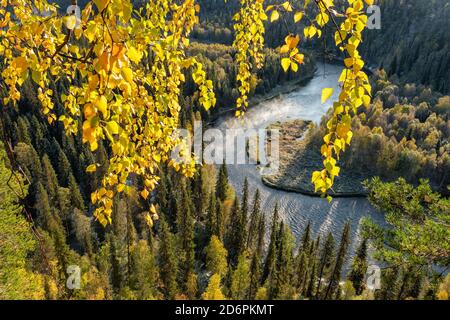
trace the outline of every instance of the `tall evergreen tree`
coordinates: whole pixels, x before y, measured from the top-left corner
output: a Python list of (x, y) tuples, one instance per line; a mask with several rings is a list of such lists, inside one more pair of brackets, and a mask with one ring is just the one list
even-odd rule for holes
[(260, 218), (261, 213), (260, 204), (260, 192), (257, 188), (254, 199), (252, 212), (250, 218), (248, 230), (247, 247), (248, 249), (252, 249), (255, 248), (256, 243), (258, 234), (258, 222)]
[(227, 164), (226, 166), (225, 161), (224, 159), (223, 163), (220, 168), (216, 185), (216, 196), (218, 200), (223, 201), (226, 199), (228, 191), (229, 186), (228, 183), (228, 177)]
[(278, 203), (276, 203), (274, 209), (272, 221), (270, 240), (267, 256), (265, 261), (263, 273), (262, 278), (262, 282), (264, 283), (271, 273), (275, 266), (275, 261), (277, 254), (277, 243), (278, 239), (277, 238), (279, 213), (278, 212)]
[(339, 287), (339, 282), (341, 277), (342, 269), (348, 249), (350, 240), (350, 224), (348, 221), (344, 226), (341, 238), (340, 244), (336, 258), (335, 264), (332, 272), (330, 276), (329, 284), (325, 293), (324, 299), (331, 299), (340, 292)]
[(241, 253), (239, 256), (237, 265), (235, 270), (233, 271), (232, 275), (230, 293), (231, 291), (231, 299), (241, 300), (245, 299), (248, 295), (248, 291), (250, 284), (250, 266), (247, 258), (245, 253)]
[(329, 232), (321, 250), (320, 255), (318, 266), (318, 281), (316, 293), (316, 299), (318, 299), (321, 291), (321, 285), (326, 272), (331, 266), (333, 259), (334, 248), (335, 244), (334, 243), (334, 239), (331, 232)]
[(69, 248), (66, 242), (66, 237), (65, 230), (63, 226), (60, 218), (54, 211), (51, 207), (49, 202), (48, 195), (42, 184), (38, 181), (37, 188), (36, 207), (38, 212), (38, 216), (44, 229), (48, 232), (52, 240), (58, 259), (61, 268), (60, 272), (64, 273), (68, 264), (69, 256)]
[(246, 217), (244, 218), (248, 219), (249, 209), (248, 205), (249, 199), (249, 188), (248, 181), (247, 177), (245, 177), (243, 189), (242, 194), (243, 192), (241, 206), (242, 214)]
[(352, 283), (355, 290), (356, 295), (360, 295), (364, 289), (364, 281), (368, 266), (367, 257), (367, 240), (365, 237), (361, 242), (356, 252), (356, 254), (353, 260), (352, 267), (351, 271), (348, 278)]
[(294, 291), (293, 274), (294, 276), (294, 259), (293, 252), (295, 241), (295, 239), (289, 228), (285, 226), (283, 222), (281, 222), (279, 228), (278, 236), (279, 242), (277, 253), (276, 264), (274, 274), (270, 276), (272, 279), (271, 287), (269, 289), (269, 298), (274, 299), (289, 299), (293, 297)]
[(163, 215), (160, 220), (159, 229), (160, 246), (159, 249), (159, 265), (160, 275), (163, 285), (163, 292), (166, 299), (174, 299), (178, 291), (176, 282), (178, 265), (173, 234), (171, 233), (168, 225)]
[(307, 225), (301, 239), (301, 245), (300, 250), (305, 251), (309, 250), (311, 243), (311, 221), (308, 221)]
[(69, 186), (69, 177), (72, 171), (70, 163), (62, 149), (59, 146), (58, 159), (58, 176), (60, 179), (60, 185), (65, 187)]
[(84, 201), (80, 191), (79, 185), (77, 183), (75, 178), (71, 172), (69, 175), (69, 185), (71, 201), (72, 206), (81, 210), (84, 211), (85, 209)]
[(214, 192), (211, 192), (209, 200), (209, 205), (207, 213), (206, 224), (205, 222), (206, 227), (206, 231), (208, 235), (208, 238), (215, 234), (217, 222), (217, 212), (216, 214), (217, 208), (216, 197)]
[(48, 156), (45, 154), (42, 159), (42, 166), (43, 172), (42, 173), (43, 180), (43, 184), (45, 187), (50, 201), (53, 202), (56, 200), (58, 188), (58, 180), (55, 172)]
[(230, 265), (236, 266), (238, 258), (241, 254), (245, 248), (246, 230), (246, 218), (243, 214), (239, 206), (238, 198), (236, 196), (235, 198), (231, 212), (230, 222), (227, 229), (226, 240), (226, 244), (229, 254)]
[(191, 207), (191, 201), (188, 194), (185, 183), (183, 183), (180, 197), (177, 204), (177, 235), (179, 246), (180, 274), (179, 283), (185, 290), (189, 274), (193, 272), (194, 268), (195, 254), (195, 245), (194, 241), (195, 221), (192, 214)]

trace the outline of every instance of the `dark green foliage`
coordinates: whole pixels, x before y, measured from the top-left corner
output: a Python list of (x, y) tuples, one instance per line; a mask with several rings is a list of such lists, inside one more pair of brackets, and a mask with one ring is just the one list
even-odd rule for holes
[(348, 278), (352, 283), (356, 294), (359, 295), (361, 294), (364, 288), (364, 281), (366, 274), (368, 265), (367, 258), (367, 242), (368, 242), (366, 238), (363, 238), (356, 252), (356, 254), (353, 260), (352, 267), (351, 271)]
[(336, 295), (340, 293), (339, 284), (341, 277), (342, 268), (345, 261), (349, 245), (350, 238), (350, 223), (346, 223), (343, 229), (340, 244), (337, 253), (335, 263), (331, 272), (327, 288), (324, 295), (324, 299), (333, 299)]

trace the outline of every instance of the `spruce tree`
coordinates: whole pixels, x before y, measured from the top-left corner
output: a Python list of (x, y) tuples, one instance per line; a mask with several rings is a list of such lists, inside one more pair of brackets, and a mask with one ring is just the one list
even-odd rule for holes
[(195, 256), (195, 245), (194, 241), (195, 233), (195, 221), (192, 214), (191, 207), (191, 202), (186, 188), (186, 184), (182, 183), (182, 191), (180, 197), (177, 201), (177, 236), (180, 252), (179, 251), (180, 271), (179, 283), (185, 290), (189, 274), (193, 272)]
[(245, 177), (243, 189), (242, 193), (243, 191), (241, 206), (242, 214), (246, 217), (244, 218), (248, 219), (249, 211), (248, 203), (249, 201), (249, 188), (248, 181), (247, 177)]
[(60, 185), (65, 187), (69, 186), (69, 177), (72, 171), (70, 163), (65, 154), (61, 148), (59, 148), (58, 159), (58, 176), (60, 179)]
[(220, 201), (216, 201), (216, 210), (215, 215), (216, 219), (214, 228), (213, 229), (213, 234), (217, 235), (222, 241), (223, 238), (224, 226), (225, 218), (225, 214), (224, 210), (225, 210), (223, 203)]
[(248, 291), (250, 284), (250, 266), (247, 258), (245, 253), (241, 253), (239, 256), (237, 265), (235, 270), (233, 271), (232, 276), (230, 289), (231, 295), (231, 299), (240, 300), (246, 299), (248, 295)]
[(21, 142), (30, 145), (32, 144), (29, 132), (29, 123), (26, 117), (21, 117), (23, 116), (19, 117), (17, 122), (18, 124), (18, 142)]
[(317, 281), (317, 267), (318, 253), (320, 245), (320, 235), (319, 235), (314, 243), (311, 244), (311, 248), (309, 256), (309, 260), (308, 264), (311, 266), (309, 276), (309, 281), (306, 289), (305, 296), (311, 299), (314, 295), (315, 286)]
[(349, 245), (350, 237), (350, 224), (348, 221), (344, 226), (341, 238), (340, 244), (336, 258), (335, 264), (332, 272), (330, 276), (329, 283), (327, 289), (325, 293), (324, 299), (332, 299), (334, 295), (340, 292), (339, 287), (339, 283), (341, 276), (342, 269), (348, 249)]
[(254, 248), (255, 248), (256, 243), (258, 235), (258, 223), (260, 218), (259, 218), (261, 213), (260, 208), (260, 192), (257, 188), (254, 199), (252, 212), (250, 218), (248, 230), (247, 247), (250, 250)]
[(246, 217), (244, 217), (240, 209), (238, 199), (236, 196), (235, 198), (231, 212), (230, 222), (228, 228), (227, 227), (226, 242), (225, 242), (229, 253), (229, 257), (230, 265), (236, 266), (238, 258), (243, 251), (245, 246), (246, 230)]
[(71, 172), (69, 175), (69, 186), (71, 199), (71, 203), (74, 208), (77, 208), (83, 211), (85, 210), (85, 207), (83, 198), (81, 194), (80, 189), (77, 183), (75, 178)]
[(203, 179), (203, 171), (201, 166), (197, 166), (197, 170), (195, 174), (195, 178), (194, 178), (192, 183), (193, 195), (193, 202), (195, 206), (195, 210), (196, 214), (195, 215), (197, 219), (202, 220), (205, 209), (205, 197), (203, 185), (204, 184)]
[(311, 240), (311, 221), (308, 221), (307, 225), (301, 239), (301, 245), (300, 250), (305, 252), (310, 248)]
[(178, 265), (173, 234), (171, 233), (168, 225), (163, 215), (160, 220), (159, 229), (159, 237), (160, 241), (159, 252), (159, 265), (160, 275), (163, 285), (163, 292), (166, 299), (174, 299), (178, 291), (176, 282)]
[(276, 203), (275, 206), (272, 221), (270, 240), (267, 256), (265, 261), (262, 279), (263, 284), (267, 279), (274, 268), (277, 254), (277, 243), (278, 221), (279, 217), (278, 208), (278, 203)]
[(58, 185), (58, 181), (57, 176), (48, 156), (45, 154), (42, 159), (42, 163), (43, 175), (42, 173), (43, 180), (43, 184), (45, 187), (50, 201), (54, 203), (56, 199), (57, 195)]
[(293, 251), (295, 243), (295, 239), (289, 228), (285, 226), (283, 222), (280, 223), (278, 238), (279, 238), (278, 252), (276, 261), (276, 265), (271, 287), (269, 291), (269, 298), (274, 299), (289, 299), (293, 297), (294, 291), (293, 274), (294, 276), (294, 262)]
[(334, 243), (334, 239), (331, 232), (329, 232), (327, 236), (327, 238), (321, 250), (320, 255), (318, 266), (318, 281), (316, 293), (316, 299), (318, 299), (320, 294), (321, 286), (322, 282), (327, 270), (329, 269), (332, 263), (333, 259), (334, 248), (335, 244)]
[(216, 185), (216, 196), (218, 200), (223, 201), (226, 199), (228, 192), (229, 185), (228, 184), (228, 177), (227, 164), (226, 166), (225, 161), (224, 159), (223, 163), (220, 168)]
[(49, 234), (52, 240), (61, 268), (60, 272), (64, 273), (68, 264), (69, 254), (69, 248), (66, 242), (66, 237), (65, 230), (63, 226), (60, 218), (54, 211), (50, 206), (48, 197), (47, 193), (42, 184), (38, 181), (37, 187), (36, 206), (38, 213), (38, 219), (43, 227)]
[(252, 300), (255, 296), (259, 287), (260, 287), (260, 281), (262, 269), (261, 264), (261, 258), (258, 254), (258, 250), (255, 250), (253, 254), (251, 259), (250, 270), (250, 282), (247, 299)]
[(216, 211), (217, 211), (216, 197), (214, 192), (211, 192), (209, 200), (209, 205), (207, 213), (206, 222), (205, 221), (206, 232), (209, 238), (214, 234), (215, 234), (217, 223), (217, 215)]
[(352, 283), (355, 290), (356, 295), (360, 295), (364, 289), (364, 281), (367, 271), (368, 266), (367, 257), (367, 240), (365, 237), (361, 242), (357, 250), (352, 264), (352, 268), (348, 277), (348, 278)]

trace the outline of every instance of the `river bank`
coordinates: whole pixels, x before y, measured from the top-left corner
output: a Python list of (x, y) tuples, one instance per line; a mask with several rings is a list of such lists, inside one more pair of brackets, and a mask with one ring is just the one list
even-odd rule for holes
[[(280, 134), (279, 155), (279, 169), (275, 175), (261, 175), (262, 182), (268, 187), (284, 191), (300, 193), (305, 195), (318, 197), (322, 195), (315, 192), (311, 181), (311, 177), (313, 172), (322, 168), (323, 158), (319, 151), (320, 145), (311, 140), (307, 133), (312, 122), (299, 119), (283, 122), (277, 122), (268, 126), (267, 129), (274, 129), (279, 130)], [(335, 180), (335, 184), (329, 194), (334, 197), (363, 197), (367, 196), (367, 192), (363, 186), (362, 181), (367, 178), (364, 174), (355, 172), (354, 170), (342, 170), (340, 176)]]

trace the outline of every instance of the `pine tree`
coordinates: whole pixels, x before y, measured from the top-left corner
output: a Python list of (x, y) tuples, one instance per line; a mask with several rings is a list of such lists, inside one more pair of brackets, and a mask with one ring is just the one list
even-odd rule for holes
[(45, 154), (42, 159), (42, 163), (43, 175), (42, 173), (43, 180), (43, 184), (45, 187), (50, 201), (53, 202), (56, 200), (58, 187), (58, 180), (54, 169), (50, 161), (48, 156)]
[(58, 176), (60, 179), (60, 185), (65, 187), (69, 186), (69, 177), (72, 171), (70, 163), (65, 154), (61, 148), (59, 148), (58, 159)]
[(314, 243), (311, 244), (311, 247), (308, 264), (311, 266), (309, 276), (309, 281), (306, 289), (305, 296), (311, 299), (314, 295), (315, 285), (317, 281), (317, 257), (320, 245), (320, 235), (319, 235)]
[(239, 256), (237, 265), (235, 270), (233, 271), (232, 276), (230, 289), (231, 295), (231, 299), (241, 300), (245, 299), (248, 295), (248, 291), (250, 284), (250, 266), (247, 258), (245, 253), (241, 253)]
[(80, 189), (72, 173), (70, 173), (69, 176), (69, 185), (71, 201), (72, 206), (81, 210), (84, 211), (85, 209), (84, 201), (80, 191)]
[(311, 221), (308, 221), (308, 223), (302, 236), (301, 241), (301, 245), (300, 250), (305, 252), (310, 248), (311, 240)]
[(334, 248), (335, 244), (334, 243), (334, 239), (331, 232), (329, 232), (327, 236), (327, 238), (324, 244), (320, 253), (320, 257), (318, 267), (318, 283), (316, 293), (316, 299), (318, 299), (320, 294), (321, 286), (323, 279), (323, 278), (326, 273), (326, 272), (330, 267), (332, 263), (333, 259)]
[(278, 203), (276, 203), (275, 206), (272, 221), (270, 240), (268, 251), (264, 266), (264, 269), (262, 277), (263, 284), (267, 279), (273, 270), (275, 266), (275, 261), (277, 254), (277, 244), (278, 240), (277, 238), (279, 213), (278, 215)]
[(195, 228), (195, 221), (192, 214), (191, 207), (192, 209), (190, 198), (187, 191), (185, 182), (182, 186), (181, 198), (177, 202), (177, 236), (180, 252), (179, 251), (180, 271), (179, 283), (185, 290), (189, 274), (193, 272), (194, 268), (195, 252), (194, 234)]
[(248, 181), (247, 177), (245, 177), (243, 189), (243, 193), (241, 205), (242, 214), (245, 216), (245, 219), (248, 219), (249, 211), (248, 207), (249, 195), (249, 188)]
[(60, 272), (64, 273), (68, 264), (69, 254), (69, 248), (66, 242), (66, 236), (65, 231), (60, 218), (58, 215), (56, 215), (50, 206), (48, 197), (47, 193), (42, 184), (38, 181), (37, 187), (36, 208), (38, 212), (38, 216), (44, 230), (48, 232), (52, 240), (58, 259), (61, 268)]
[(217, 209), (216, 198), (214, 192), (211, 192), (209, 201), (209, 205), (207, 213), (206, 223), (206, 232), (208, 236), (208, 238), (215, 234), (217, 223), (217, 212), (216, 214)]
[(259, 216), (259, 220), (257, 224), (257, 232), (258, 230), (256, 245), (256, 252), (257, 250), (259, 256), (262, 257), (265, 243), (264, 244), (265, 232), (265, 218), (262, 214)]
[(220, 168), (218, 178), (216, 185), (216, 195), (217, 199), (221, 201), (225, 201), (227, 197), (229, 185), (228, 184), (228, 174), (227, 167), (224, 159), (223, 163)]
[(278, 252), (275, 270), (271, 286), (269, 292), (269, 298), (274, 299), (289, 299), (293, 297), (294, 289), (293, 277), (294, 273), (294, 262), (293, 251), (295, 243), (295, 239), (289, 228), (285, 226), (283, 222), (280, 223), (278, 238), (279, 238)]
[(18, 124), (18, 142), (20, 142), (24, 143), (28, 145), (32, 145), (30, 136), (29, 131), (29, 123), (26, 117), (19, 117), (17, 122)]
[(176, 281), (178, 268), (173, 234), (170, 232), (169, 227), (163, 216), (160, 218), (159, 231), (160, 244), (159, 251), (159, 265), (160, 275), (163, 285), (163, 292), (166, 299), (174, 299), (175, 296), (178, 290)]
[(258, 254), (258, 250), (255, 250), (252, 256), (250, 267), (250, 282), (247, 299), (253, 300), (255, 296), (260, 285), (260, 281), (262, 269), (261, 264), (261, 258)]
[(192, 186), (193, 192), (193, 201), (195, 206), (196, 212), (196, 218), (200, 220), (202, 217), (203, 219), (203, 214), (205, 210), (205, 197), (203, 185), (204, 184), (203, 177), (203, 171), (201, 166), (197, 166), (197, 170), (193, 182)]
[(124, 288), (128, 286), (128, 282), (130, 273), (130, 244), (128, 238), (129, 226), (127, 216), (129, 210), (127, 202), (124, 198), (120, 199), (116, 199), (113, 207), (112, 218), (112, 227), (108, 233), (108, 238), (110, 242), (111, 278), (112, 285), (116, 293), (120, 293)]
[(332, 299), (335, 294), (340, 291), (339, 288), (339, 283), (341, 276), (342, 269), (348, 249), (349, 245), (350, 229), (350, 224), (348, 221), (344, 226), (343, 230), (340, 244), (336, 258), (336, 261), (332, 272), (330, 278), (328, 286), (325, 294), (324, 299)]
[(220, 201), (216, 201), (216, 210), (215, 215), (216, 219), (214, 228), (213, 229), (213, 234), (217, 235), (222, 241), (223, 238), (224, 226), (225, 218), (225, 214), (224, 210), (225, 210), (223, 203)]
[(394, 268), (389, 268), (382, 270), (381, 279), (381, 286), (380, 290), (377, 290), (376, 295), (378, 300), (396, 300), (400, 289), (401, 272), (399, 267)]
[(250, 250), (254, 248), (256, 244), (258, 231), (258, 223), (261, 212), (260, 211), (260, 193), (259, 189), (257, 189), (255, 195), (253, 205), (253, 209), (250, 218), (248, 230), (247, 247)]
[(364, 281), (368, 266), (367, 257), (367, 240), (365, 237), (361, 242), (356, 252), (356, 254), (353, 260), (352, 267), (351, 271), (348, 278), (352, 283), (355, 290), (356, 295), (360, 295), (364, 289)]
[(246, 217), (242, 213), (239, 206), (238, 198), (236, 196), (234, 202), (231, 212), (230, 222), (227, 229), (226, 242), (226, 246), (228, 250), (229, 254), (230, 265), (236, 266), (238, 258), (241, 254), (245, 248), (246, 228)]

